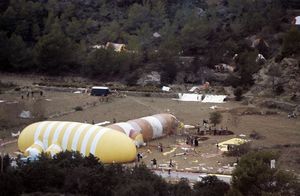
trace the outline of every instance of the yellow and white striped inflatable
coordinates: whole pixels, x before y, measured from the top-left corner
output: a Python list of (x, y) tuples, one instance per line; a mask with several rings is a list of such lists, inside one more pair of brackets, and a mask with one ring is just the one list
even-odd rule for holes
[(101, 162), (106, 163), (121, 163), (134, 161), (136, 157), (136, 148), (132, 140), (125, 135), (115, 130), (109, 128), (83, 123), (59, 121), (45, 121), (32, 124), (26, 127), (21, 133), (18, 140), (18, 144), (19, 150), (27, 156), (35, 156), (43, 152), (49, 153), (52, 156), (59, 152), (68, 150), (69, 151), (77, 151), (86, 156), (92, 154), (100, 159)]

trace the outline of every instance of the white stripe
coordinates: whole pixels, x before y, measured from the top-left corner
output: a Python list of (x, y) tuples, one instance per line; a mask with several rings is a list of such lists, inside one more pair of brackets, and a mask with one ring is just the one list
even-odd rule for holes
[(35, 132), (34, 137), (34, 141), (38, 140), (40, 133), (44, 127), (45, 124), (49, 122), (50, 121), (46, 121), (39, 123), (39, 124)]
[(59, 126), (56, 128), (53, 138), (51, 143), (53, 143), (57, 142), (59, 135), (63, 128), (67, 123), (68, 122), (60, 122)]
[(90, 153), (94, 155), (95, 155), (96, 148), (98, 143), (103, 135), (104, 134), (110, 130), (105, 128), (103, 129), (102, 129), (97, 133), (92, 142), (91, 148), (90, 149)]
[(154, 138), (161, 137), (163, 133), (163, 128), (161, 122), (159, 120), (152, 116), (147, 116), (149, 117), (143, 117), (142, 119), (146, 120), (152, 127), (153, 133), (153, 137), (151, 138)]
[(132, 126), (134, 130), (140, 133), (142, 129), (140, 129), (142, 128), (138, 125), (139, 124), (134, 121), (128, 121), (128, 123)]
[(36, 140), (34, 143), (34, 145), (37, 145), (41, 147), (43, 151), (44, 150), (45, 150), (43, 142), (39, 141), (41, 140)]
[(62, 151), (62, 148), (58, 145), (56, 144), (52, 144), (52, 146), (51, 144), (47, 150), (51, 150), (51, 151), (55, 150), (58, 151)]
[(129, 136), (131, 130), (135, 130), (134, 129), (130, 124), (125, 122), (120, 122), (122, 123), (118, 123), (114, 124), (122, 128), (126, 135)]
[(94, 131), (98, 129), (98, 132), (101, 128), (96, 126), (92, 126), (87, 132), (84, 136), (84, 138), (81, 145), (81, 151), (80, 149), (81, 154), (85, 155), (87, 145), (87, 141), (88, 142), (90, 137)]
[(66, 130), (64, 134), (62, 144), (61, 143), (62, 149), (65, 151), (66, 150), (69, 139), (69, 137), (73, 129), (77, 124), (78, 126), (78, 123), (71, 123)]
[(58, 123), (56, 122), (51, 122), (47, 127), (46, 131), (44, 132), (43, 141), (45, 148), (46, 150), (48, 147), (48, 143), (49, 135), (54, 125)]
[(81, 134), (87, 126), (89, 126), (88, 124), (84, 124), (80, 126), (77, 130), (73, 138), (72, 145), (71, 149), (74, 151), (77, 151), (77, 147), (79, 139), (79, 138)]

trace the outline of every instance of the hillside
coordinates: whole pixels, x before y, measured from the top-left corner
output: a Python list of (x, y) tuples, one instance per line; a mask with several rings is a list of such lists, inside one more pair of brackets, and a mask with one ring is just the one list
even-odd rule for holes
[[(299, 58), (299, 31), (293, 29), (291, 24), (292, 14), (286, 10), (299, 6), (297, 1), (267, 0), (254, 2), (250, 0), (226, 0), (212, 1), (198, 0), (172, 1), (151, 0), (147, 1), (123, 0), (114, 1), (96, 0), (69, 0), (65, 1), (53, 0), (5, 0), (0, 3), (0, 72), (35, 73), (46, 75), (77, 75), (86, 77), (95, 78), (100, 81), (120, 81), (130, 85), (135, 84), (140, 77), (147, 72), (156, 71), (160, 74), (162, 83), (180, 83), (185, 82), (200, 83), (206, 80), (214, 82), (214, 78), (209, 70), (217, 64), (222, 63), (233, 65), (236, 70), (222, 84), (249, 88), (254, 82), (252, 75), (261, 69), (261, 63), (255, 62), (257, 55), (262, 54), (267, 60), (275, 57), (280, 60), (287, 57)], [(107, 44), (108, 42), (124, 44), (118, 52), (115, 44)], [(187, 56), (192, 58), (187, 64), (181, 59)], [(235, 53), (240, 55), (234, 60)]]

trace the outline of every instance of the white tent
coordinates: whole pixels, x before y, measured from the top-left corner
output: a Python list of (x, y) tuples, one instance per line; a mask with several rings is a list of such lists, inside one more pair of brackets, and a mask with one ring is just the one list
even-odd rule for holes
[(186, 93), (180, 93), (178, 94), (179, 98), (180, 99), (176, 99), (174, 100), (185, 101), (197, 101), (201, 102), (202, 94)]
[(226, 97), (226, 95), (206, 95), (202, 102), (205, 103), (223, 103)]
[(172, 100), (185, 101), (192, 101), (196, 102), (211, 103), (223, 103), (225, 99), (228, 96), (224, 95), (205, 95), (193, 93), (179, 93), (178, 95), (179, 99), (174, 99)]

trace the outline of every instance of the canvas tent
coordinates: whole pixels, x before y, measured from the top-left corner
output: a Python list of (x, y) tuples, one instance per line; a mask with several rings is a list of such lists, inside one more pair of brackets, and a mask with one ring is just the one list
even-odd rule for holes
[(130, 120), (126, 122), (114, 123), (116, 124), (108, 125), (107, 127), (112, 129), (117, 130), (125, 134), (134, 140), (136, 145), (140, 146), (144, 144), (144, 141), (148, 141), (157, 138), (174, 133), (179, 125), (179, 122), (176, 118), (176, 117), (171, 114), (165, 113), (161, 113), (163, 114), (158, 114), (150, 116), (143, 117), (138, 119)]
[(243, 144), (249, 141), (247, 141), (247, 140), (239, 138), (234, 138), (230, 139), (226, 141), (219, 143), (218, 146), (219, 149), (224, 152), (228, 151), (230, 145), (234, 145), (235, 146)]

